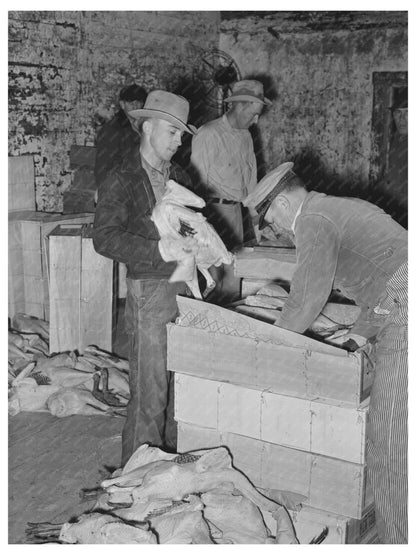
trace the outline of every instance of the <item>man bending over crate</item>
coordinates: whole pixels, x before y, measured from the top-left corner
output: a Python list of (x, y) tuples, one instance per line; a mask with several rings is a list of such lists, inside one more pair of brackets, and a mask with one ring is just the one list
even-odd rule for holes
[[(176, 425), (173, 418), (173, 381), (166, 369), (167, 344), (166, 325), (177, 317), (176, 295), (185, 292), (185, 283), (169, 283), (168, 279), (175, 267), (175, 262), (165, 262), (159, 250), (159, 236), (154, 224), (150, 219), (154, 206), (164, 193), (166, 183), (170, 178), (190, 189), (191, 184), (188, 175), (171, 159), (181, 144), (183, 132), (194, 134), (195, 127), (187, 125), (190, 104), (184, 98), (165, 91), (157, 90), (149, 93), (143, 108), (128, 113), (140, 135), (140, 144), (137, 150), (126, 156), (121, 165), (107, 176), (101, 185), (94, 223), (94, 247), (98, 253), (127, 265), (126, 330), (129, 336), (130, 396), (126, 421), (122, 435), (122, 465), (124, 465), (135, 450), (143, 443), (176, 451)], [(189, 237), (189, 243), (195, 240)]]
[(244, 204), (255, 209), (259, 216), (259, 229), (268, 224), (279, 226), (294, 233), (297, 256), (297, 263), (289, 294), (276, 325), (300, 333), (305, 332), (321, 311), (333, 289), (337, 289), (361, 307), (361, 316), (350, 332), (333, 341), (354, 350), (364, 345), (371, 337), (375, 342), (375, 377), (370, 399), (368, 437), (368, 475), (374, 491), (378, 534), (382, 543), (407, 543), (407, 299), (407, 231), (381, 209), (361, 199), (328, 196), (314, 191), (307, 192), (302, 181), (292, 170), (293, 163), (285, 163), (265, 176), (254, 191), (246, 197)]

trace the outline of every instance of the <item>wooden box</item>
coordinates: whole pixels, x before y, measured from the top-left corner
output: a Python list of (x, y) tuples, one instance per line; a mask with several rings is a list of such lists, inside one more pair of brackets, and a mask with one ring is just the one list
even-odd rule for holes
[[(300, 544), (309, 544), (312, 540), (320, 535), (324, 528), (328, 528), (328, 532), (323, 542), (323, 545), (334, 544), (364, 544), (373, 543), (373, 539), (377, 539), (377, 532), (375, 524), (375, 511), (374, 504), (371, 504), (365, 511), (361, 519), (355, 519), (309, 507), (303, 507), (297, 511), (288, 510), (290, 514), (297, 538)], [(262, 516), (266, 524), (273, 534), (276, 528), (276, 523), (270, 513), (262, 511)]]
[(36, 210), (35, 193), (35, 184), (34, 161), (33, 156), (28, 155), (8, 157), (8, 208), (9, 212), (27, 210)]
[(168, 370), (249, 387), (254, 386), (275, 393), (313, 400), (317, 398), (339, 401), (358, 407), (368, 395), (373, 378), (372, 368), (363, 353), (349, 353), (344, 350), (277, 327), (242, 314), (200, 301), (183, 297), (177, 297), (180, 314), (176, 324), (168, 324)]
[(67, 227), (59, 226), (49, 236), (50, 278), (50, 353), (75, 350), (82, 354), (86, 346), (92, 344), (111, 352), (113, 317), (113, 261), (96, 253), (93, 246), (91, 235), (91, 226)]
[(275, 280), (290, 281), (293, 276), (296, 264), (296, 249), (288, 247), (271, 247), (257, 246), (255, 247), (244, 247), (236, 253), (234, 263), (234, 272), (237, 277), (246, 278), (256, 280)]
[(42, 319), (49, 320), (49, 302), (48, 269), (47, 261), (48, 257), (47, 238), (49, 233), (60, 223), (85, 223), (92, 222), (94, 215), (86, 213), (74, 214), (67, 216), (56, 213), (37, 212), (32, 210), (9, 212), (8, 232), (8, 314), (10, 318), (20, 311)]
[[(266, 389), (247, 388), (226, 383), (175, 373), (175, 419), (181, 422), (218, 430), (222, 432), (229, 432), (292, 448), (361, 464), (365, 464), (366, 428), (368, 402), (357, 408), (349, 406), (343, 403), (331, 404), (317, 400), (313, 401), (271, 393)], [(195, 405), (195, 399), (201, 400)]]
[[(264, 489), (276, 489), (290, 491), (305, 496), (304, 505), (356, 519), (361, 519), (372, 500), (370, 494), (366, 489), (366, 469), (364, 465), (273, 444), (232, 433), (178, 422), (178, 452), (182, 453), (197, 449), (226, 446), (232, 454), (234, 466), (244, 473), (256, 487)], [(200, 404), (202, 399), (196, 399), (195, 403)]]

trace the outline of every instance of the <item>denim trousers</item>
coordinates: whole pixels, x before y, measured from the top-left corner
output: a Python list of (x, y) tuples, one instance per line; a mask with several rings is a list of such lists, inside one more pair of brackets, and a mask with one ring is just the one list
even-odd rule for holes
[(130, 398), (127, 409), (127, 415), (122, 434), (122, 462), (123, 466), (138, 447), (145, 443), (158, 447), (176, 451), (177, 432), (174, 417), (174, 409), (173, 374), (167, 371), (167, 337), (166, 324), (175, 320), (178, 314), (176, 295), (185, 292), (185, 283), (169, 283), (167, 279), (147, 279), (133, 280), (128, 278), (125, 315), (126, 329), (129, 339), (129, 359), (130, 371), (129, 376)]

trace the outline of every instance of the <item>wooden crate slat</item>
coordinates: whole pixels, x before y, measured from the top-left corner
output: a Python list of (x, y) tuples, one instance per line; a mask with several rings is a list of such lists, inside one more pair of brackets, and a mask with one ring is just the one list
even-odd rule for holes
[(365, 476), (366, 472), (365, 465), (361, 465), (272, 444), (239, 435), (178, 422), (178, 452), (184, 452), (223, 445), (228, 447), (233, 457), (233, 465), (244, 473), (258, 488), (286, 490), (306, 496), (305, 505), (356, 519), (360, 519), (371, 502), (366, 486)]
[[(249, 387), (254, 386), (268, 389), (273, 392), (309, 399), (313, 399), (318, 397), (342, 401), (357, 407), (368, 395), (372, 374), (369, 367), (364, 366), (363, 355), (353, 353), (340, 357), (312, 351), (257, 341), (252, 339), (204, 331), (203, 329), (167, 324), (168, 337), (167, 364), (169, 370)], [(368, 384), (364, 378), (363, 374), (368, 375)]]
[(81, 287), (80, 323), (81, 327), (80, 336), (81, 342), (80, 353), (89, 345), (96, 344), (99, 337), (99, 345), (103, 350), (111, 351), (112, 339), (112, 306), (113, 284), (113, 261), (97, 253), (93, 246), (92, 238), (83, 236), (82, 240)]
[(8, 157), (8, 212), (24, 210), (35, 210), (36, 206), (35, 197), (35, 185), (34, 162), (33, 156), (27, 155), (22, 156)]
[[(324, 541), (324, 545), (343, 544), (354, 544), (369, 543), (368, 539), (376, 535), (375, 520), (375, 509), (373, 503), (365, 512), (361, 519), (355, 519), (306, 506), (297, 511), (289, 510), (297, 538), (300, 544), (310, 544), (311, 540), (319, 536), (326, 526), (328, 529), (328, 533)], [(265, 523), (273, 533), (276, 529), (276, 523), (271, 514), (265, 511), (261, 511)]]
[[(176, 420), (204, 427), (212, 428), (288, 447), (360, 464), (365, 464), (366, 423), (368, 404), (356, 408), (340, 403), (335, 405), (327, 402), (306, 400), (272, 393), (255, 387), (248, 388), (206, 379), (175, 373), (175, 416)], [(195, 399), (202, 399), (202, 405), (195, 403)]]
[(262, 280), (265, 279), (291, 281), (293, 276), (296, 264), (296, 250), (292, 248), (262, 247), (245, 247), (236, 253), (234, 264), (234, 272), (237, 277)]
[(50, 354), (75, 349), (80, 343), (80, 306), (81, 284), (81, 229), (77, 232), (72, 230), (73, 236), (61, 234), (57, 231), (49, 236), (50, 276)]

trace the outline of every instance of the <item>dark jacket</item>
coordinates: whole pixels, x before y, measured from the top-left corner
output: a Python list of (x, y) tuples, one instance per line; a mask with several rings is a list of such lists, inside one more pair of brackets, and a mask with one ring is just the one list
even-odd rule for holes
[[(173, 262), (166, 263), (161, 257), (158, 247), (159, 235), (154, 224), (150, 219), (156, 200), (150, 181), (141, 164), (139, 148), (134, 152), (130, 153), (124, 160), (120, 167), (110, 172), (100, 188), (95, 215), (93, 234), (93, 241), (95, 250), (102, 255), (127, 265), (127, 277), (134, 279), (160, 279), (169, 277), (177, 264)], [(189, 177), (177, 164), (172, 162), (170, 169), (170, 177), (185, 187), (191, 188), (191, 183)]]
[(351, 331), (367, 337), (375, 332), (368, 317), (384, 292), (387, 282), (398, 268), (407, 260), (407, 231), (382, 210), (374, 205), (359, 199), (328, 196), (322, 193), (310, 192), (307, 196), (295, 224), (295, 241), (297, 256), (297, 266), (291, 282), (290, 294), (283, 308), (279, 326), (298, 332), (303, 333), (316, 318), (327, 301), (332, 289), (337, 289), (362, 308), (362, 316)]
[(140, 142), (140, 137), (138, 133), (134, 131), (128, 119), (123, 110), (119, 110), (110, 121), (104, 124), (98, 132), (96, 143), (96, 158), (94, 172), (96, 183), (99, 188), (107, 176), (108, 172), (121, 164), (124, 157), (129, 155), (131, 151), (136, 150)]

